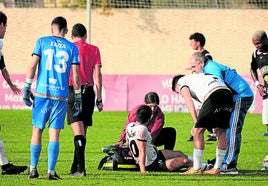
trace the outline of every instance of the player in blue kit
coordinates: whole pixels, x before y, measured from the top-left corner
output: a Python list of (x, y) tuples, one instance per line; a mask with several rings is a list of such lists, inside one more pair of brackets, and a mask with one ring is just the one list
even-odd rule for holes
[(230, 121), (230, 128), (226, 131), (227, 141), (228, 145), (225, 157), (223, 161), (223, 164), (221, 168), (221, 174), (238, 174), (237, 165), (238, 160), (238, 156), (240, 152), (241, 142), (241, 134), (246, 114), (252, 103), (254, 98), (252, 90), (248, 84), (235, 70), (214, 61), (210, 60), (209, 59), (206, 63), (203, 55), (199, 52), (195, 52), (190, 59), (190, 63), (192, 70), (196, 73), (207, 73), (212, 74), (224, 80), (225, 84), (230, 88), (233, 94), (233, 98), (234, 104), (233, 110)]
[[(61, 178), (56, 174), (55, 169), (59, 153), (59, 140), (60, 130), (64, 128), (64, 122), (67, 108), (68, 90), (68, 86), (70, 71), (72, 71), (73, 84), (75, 95), (74, 114), (78, 115), (81, 111), (82, 105), (81, 99), (80, 80), (79, 69), (78, 50), (75, 45), (64, 38), (68, 30), (66, 18), (61, 17), (57, 17), (52, 20), (51, 27), (52, 36), (41, 37), (37, 41), (32, 54), (32, 61), (29, 66), (26, 76), (26, 82), (24, 88), (24, 94), (23, 98), (24, 102), (27, 106), (31, 106), (33, 103), (32, 116), (32, 125), (33, 125), (30, 149), (31, 155), (31, 161), (28, 178), (38, 178), (37, 164), (38, 164), (42, 146), (42, 133), (46, 126), (47, 121), (48, 123), (49, 133), (48, 156), (48, 169), (47, 180), (60, 180)], [(38, 69), (37, 80), (34, 98), (30, 88), (37, 69)]]

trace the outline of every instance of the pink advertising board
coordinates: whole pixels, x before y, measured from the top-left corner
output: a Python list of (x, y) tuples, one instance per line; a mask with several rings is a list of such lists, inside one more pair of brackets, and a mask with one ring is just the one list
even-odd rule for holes
[[(160, 106), (163, 111), (168, 112), (187, 112), (186, 106), (182, 98), (177, 94), (171, 91), (171, 83), (173, 75), (103, 75), (103, 95), (104, 111), (129, 111), (138, 104), (143, 103), (145, 94), (150, 91), (154, 91), (158, 93), (160, 98)], [(25, 75), (18, 74), (14, 74), (10, 76), (13, 81), (22, 91), (21, 95), (14, 95), (6, 82), (3, 78), (0, 78), (0, 109), (32, 109), (24, 105), (22, 98), (23, 94), (23, 88), (25, 79)], [(250, 75), (245, 75), (244, 78), (250, 85), (254, 93), (254, 102), (251, 107), (249, 111), (251, 113), (261, 113), (262, 104), (262, 100), (257, 91), (251, 79)], [(34, 89), (35, 81), (32, 88)]]

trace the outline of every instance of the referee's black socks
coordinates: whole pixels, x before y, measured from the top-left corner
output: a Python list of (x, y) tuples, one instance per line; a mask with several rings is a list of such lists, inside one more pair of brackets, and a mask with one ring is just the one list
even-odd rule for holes
[(75, 153), (78, 165), (78, 171), (81, 172), (85, 170), (85, 139), (83, 135), (78, 135), (74, 137), (74, 143), (75, 149)]

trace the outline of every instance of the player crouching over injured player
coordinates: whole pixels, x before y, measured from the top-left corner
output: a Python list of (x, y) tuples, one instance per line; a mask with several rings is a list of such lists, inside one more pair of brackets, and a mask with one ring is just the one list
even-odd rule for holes
[[(186, 103), (187, 108), (193, 119), (194, 124), (195, 124), (192, 130), (192, 134), (194, 137), (194, 163), (192, 168), (181, 174), (202, 174), (203, 172), (202, 168), (201, 168), (204, 151), (204, 132), (207, 128), (211, 128), (215, 129), (217, 134), (218, 140), (218, 144), (216, 148), (216, 161), (213, 168), (204, 172), (204, 174), (220, 174), (220, 168), (222, 164), (226, 151), (227, 144), (226, 135), (226, 129), (229, 128), (229, 123), (231, 115), (233, 105), (233, 101), (232, 94), (229, 88), (224, 84), (223, 80), (211, 75), (207, 74), (192, 74), (188, 75), (178, 75), (173, 78), (172, 83), (172, 90), (182, 96)], [(198, 117), (193, 102), (193, 98), (202, 104)]]
[(129, 123), (126, 129), (127, 139), (127, 143), (131, 151), (133, 157), (140, 168), (140, 172), (157, 171), (176, 171), (182, 168), (185, 168), (193, 166), (193, 162), (189, 159), (187, 155), (186, 155), (180, 151), (166, 150), (157, 150), (155, 146), (152, 143), (152, 139), (151, 135), (146, 126), (147, 123), (151, 116), (152, 112), (151, 108), (147, 105), (143, 105), (137, 110), (136, 117), (136, 122)]

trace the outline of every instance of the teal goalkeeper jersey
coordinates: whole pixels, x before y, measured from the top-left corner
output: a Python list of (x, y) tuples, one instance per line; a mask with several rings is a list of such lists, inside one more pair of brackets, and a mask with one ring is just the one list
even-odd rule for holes
[(208, 60), (203, 69), (202, 72), (214, 75), (224, 80), (225, 84), (230, 88), (233, 94), (234, 101), (235, 101), (240, 98), (245, 97), (253, 97), (253, 93), (248, 83), (238, 74), (237, 74), (236, 70), (232, 69), (231, 69), (227, 66), (226, 66), (214, 61)]
[(38, 68), (38, 73), (36, 87), (35, 92), (35, 96), (42, 97), (59, 100), (67, 100), (68, 96), (68, 85), (70, 73), (71, 65), (74, 64), (79, 64), (78, 54), (78, 50), (76, 46), (71, 42), (64, 38), (57, 37), (53, 36), (45, 36), (47, 37), (42, 37), (37, 40), (35, 47), (33, 51), (33, 55), (38, 55), (40, 58), (40, 62)]

